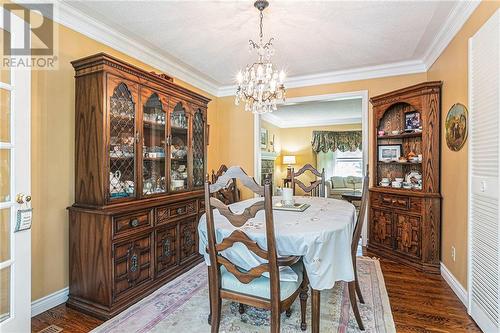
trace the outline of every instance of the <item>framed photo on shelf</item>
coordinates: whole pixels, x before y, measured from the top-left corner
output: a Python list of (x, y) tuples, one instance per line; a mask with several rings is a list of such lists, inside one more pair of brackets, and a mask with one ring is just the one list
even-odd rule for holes
[(398, 161), (401, 156), (402, 146), (399, 144), (388, 144), (386, 145), (379, 145), (378, 148), (378, 160), (381, 161)]
[(405, 114), (405, 130), (412, 130), (419, 129), (419, 128), (421, 125), (420, 113), (418, 112), (410, 112)]

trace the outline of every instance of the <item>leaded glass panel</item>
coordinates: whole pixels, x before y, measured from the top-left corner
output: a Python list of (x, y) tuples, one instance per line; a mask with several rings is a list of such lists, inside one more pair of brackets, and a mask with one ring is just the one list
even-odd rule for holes
[(194, 114), (193, 127), (193, 184), (195, 187), (199, 187), (203, 186), (204, 178), (204, 125), (203, 114), (201, 110), (199, 110)]
[(135, 196), (135, 127), (135, 104), (132, 96), (128, 88), (124, 83), (120, 83), (114, 91), (113, 95), (110, 98), (110, 157), (109, 192), (111, 199), (131, 197)]

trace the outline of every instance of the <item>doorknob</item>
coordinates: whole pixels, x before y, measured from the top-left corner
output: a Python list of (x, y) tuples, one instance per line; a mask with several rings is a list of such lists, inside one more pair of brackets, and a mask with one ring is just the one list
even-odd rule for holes
[(22, 193), (18, 193), (16, 196), (16, 201), (18, 204), (22, 204), (26, 202), (26, 203), (30, 202), (32, 198), (31, 197), (30, 195), (26, 195)]

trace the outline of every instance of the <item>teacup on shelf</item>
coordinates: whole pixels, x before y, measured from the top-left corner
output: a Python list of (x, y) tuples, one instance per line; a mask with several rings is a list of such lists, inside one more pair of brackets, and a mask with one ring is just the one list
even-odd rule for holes
[(397, 181), (393, 181), (391, 184), (393, 188), (401, 188), (402, 184), (402, 183)]

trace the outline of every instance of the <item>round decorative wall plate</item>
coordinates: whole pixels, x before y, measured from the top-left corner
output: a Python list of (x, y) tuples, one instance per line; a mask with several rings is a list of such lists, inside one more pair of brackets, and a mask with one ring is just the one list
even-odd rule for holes
[(466, 107), (463, 104), (457, 103), (452, 106), (448, 112), (446, 119), (445, 126), (445, 133), (447, 146), (453, 151), (458, 151), (462, 148), (466, 141), (468, 132), (468, 112)]

